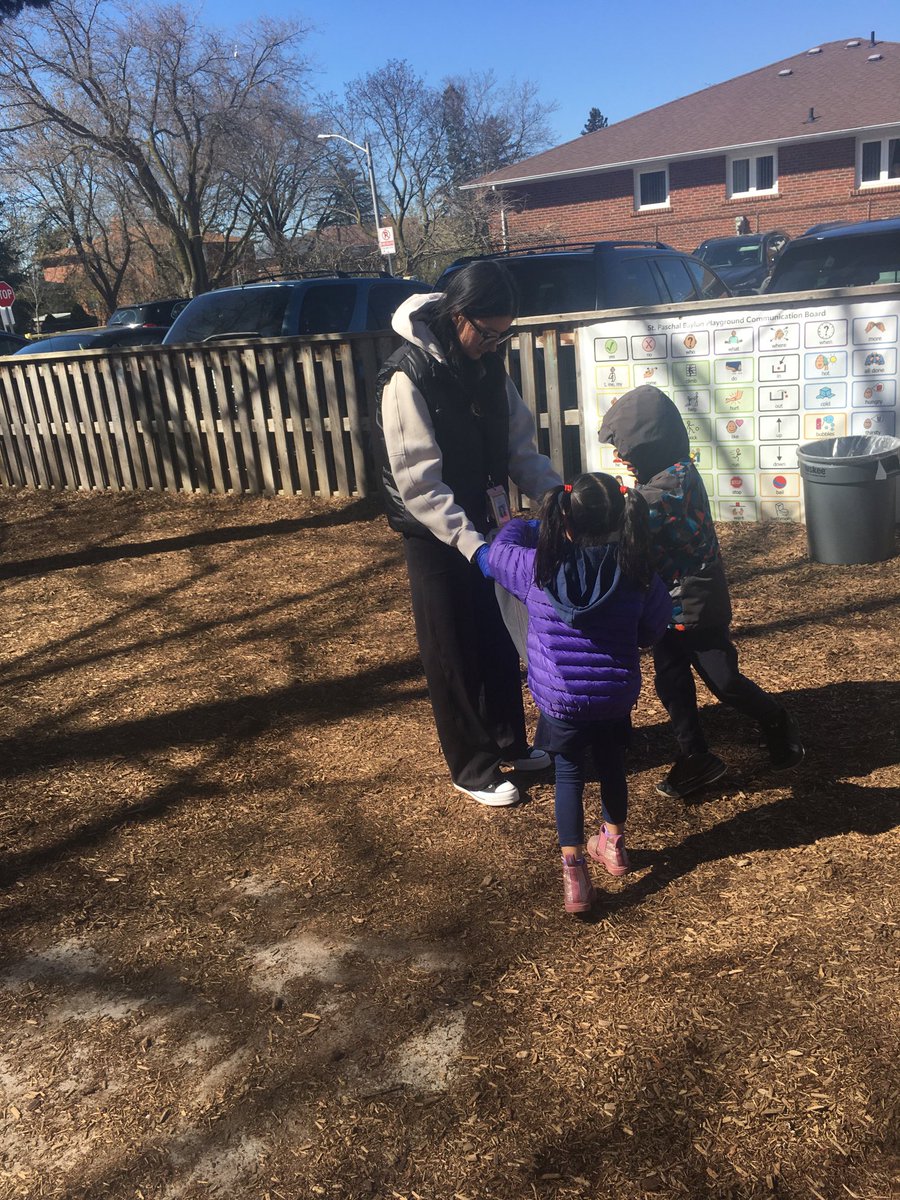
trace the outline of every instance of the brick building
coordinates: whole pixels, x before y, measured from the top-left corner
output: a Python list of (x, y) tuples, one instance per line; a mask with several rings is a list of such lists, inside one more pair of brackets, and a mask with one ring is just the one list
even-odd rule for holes
[(732, 235), (743, 221), (742, 232), (780, 228), (795, 236), (818, 222), (880, 218), (900, 214), (900, 43), (878, 41), (872, 37), (828, 43), (588, 134), (466, 184), (466, 188), (492, 188), (501, 193), (502, 209), (496, 240), (509, 246), (531, 242), (615, 239), (661, 240), (689, 252), (706, 237)]

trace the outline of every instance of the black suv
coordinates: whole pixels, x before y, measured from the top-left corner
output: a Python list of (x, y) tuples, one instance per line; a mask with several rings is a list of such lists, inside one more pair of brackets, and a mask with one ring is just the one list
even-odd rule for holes
[(367, 276), (334, 276), (293, 280), (270, 280), (205, 293), (193, 299), (176, 319), (164, 338), (164, 345), (198, 343), (243, 336), (273, 337), (388, 330), (391, 326), (391, 317), (400, 303), (413, 294), (432, 292), (432, 287), (423, 281), (383, 275)]
[(459, 259), (445, 269), (436, 286), (439, 291), (445, 287), (451, 275), (468, 263), (486, 258), (502, 262), (514, 277), (520, 293), (519, 317), (546, 316), (574, 312), (590, 312), (719, 298), (730, 295), (729, 289), (711, 269), (697, 259), (659, 242), (602, 241), (598, 242), (543, 246)]
[(189, 298), (179, 297), (170, 299), (139, 303), (118, 307), (111, 315), (107, 322), (108, 326), (128, 326), (169, 327), (175, 318), (189, 302)]
[(812, 234), (805, 234), (789, 243), (776, 261), (772, 274), (763, 289), (766, 294), (900, 282), (900, 217), (834, 226)]

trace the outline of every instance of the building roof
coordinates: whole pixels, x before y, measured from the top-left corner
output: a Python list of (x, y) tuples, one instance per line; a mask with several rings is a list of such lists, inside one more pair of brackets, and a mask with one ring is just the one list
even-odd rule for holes
[(734, 149), (827, 137), (900, 125), (900, 42), (874, 42), (868, 38), (853, 38), (818, 45), (804, 52), (673, 101), (578, 138), (463, 185), (467, 188), (526, 182), (729, 151)]

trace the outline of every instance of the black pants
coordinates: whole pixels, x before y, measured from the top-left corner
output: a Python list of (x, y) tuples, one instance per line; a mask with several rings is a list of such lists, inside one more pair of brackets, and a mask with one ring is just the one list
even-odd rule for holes
[(655, 684), (657, 695), (669, 714), (681, 754), (705, 753), (709, 748), (700, 723), (693, 669), (698, 674), (712, 694), (719, 700), (761, 724), (772, 723), (782, 714), (782, 707), (773, 697), (739, 672), (737, 651), (725, 626), (705, 630), (685, 631), (668, 630), (654, 648)]
[(500, 613), (493, 581), (485, 579), (476, 564), (468, 562), (458, 551), (432, 538), (404, 537), (404, 545), (416, 631), (439, 740), (454, 783), (477, 790), (501, 779), (499, 763), (523, 756), (527, 749), (519, 658)]

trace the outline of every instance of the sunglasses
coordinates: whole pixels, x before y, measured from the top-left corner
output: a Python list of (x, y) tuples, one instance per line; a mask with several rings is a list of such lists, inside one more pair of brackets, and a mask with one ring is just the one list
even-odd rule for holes
[(511, 330), (501, 335), (496, 331), (484, 327), (467, 314), (463, 313), (465, 319), (485, 343), (493, 343), (495, 347), (505, 343), (514, 336), (513, 331)]

